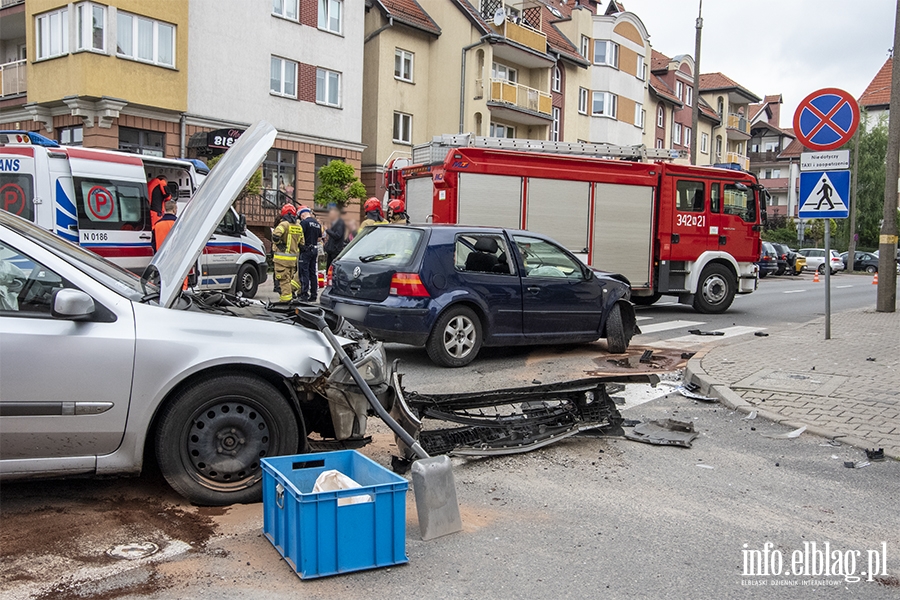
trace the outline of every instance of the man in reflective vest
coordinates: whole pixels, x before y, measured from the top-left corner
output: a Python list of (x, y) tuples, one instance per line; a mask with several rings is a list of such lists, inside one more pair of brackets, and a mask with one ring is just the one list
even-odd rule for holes
[(272, 237), (273, 243), (273, 258), (275, 273), (275, 277), (279, 284), (281, 302), (288, 302), (292, 300), (294, 292), (299, 291), (300, 285), (296, 278), (299, 250), (304, 244), (303, 230), (296, 220), (296, 209), (293, 204), (285, 204), (281, 210), (282, 221), (273, 229)]
[(172, 200), (168, 187), (167, 179), (164, 175), (160, 175), (148, 182), (148, 192), (150, 208), (151, 223), (151, 227), (155, 226), (156, 224), (163, 216), (165, 203)]
[(370, 197), (364, 204), (364, 209), (366, 218), (360, 225), (357, 234), (361, 233), (367, 226), (374, 225), (388, 224), (383, 215), (381, 201), (374, 197)]
[[(177, 219), (177, 202), (174, 200), (169, 200), (164, 205), (164, 214), (156, 223), (153, 227), (151, 237), (151, 247), (155, 255), (158, 251), (174, 226)], [(183, 290), (188, 290), (188, 278), (186, 278), (183, 284)]]

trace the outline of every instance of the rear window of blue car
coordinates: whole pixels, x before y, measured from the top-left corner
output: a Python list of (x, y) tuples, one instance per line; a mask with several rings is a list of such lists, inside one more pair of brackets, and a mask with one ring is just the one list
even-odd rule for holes
[(347, 246), (337, 260), (367, 263), (377, 263), (389, 266), (403, 267), (409, 265), (413, 258), (424, 234), (423, 230), (395, 225), (368, 227)]

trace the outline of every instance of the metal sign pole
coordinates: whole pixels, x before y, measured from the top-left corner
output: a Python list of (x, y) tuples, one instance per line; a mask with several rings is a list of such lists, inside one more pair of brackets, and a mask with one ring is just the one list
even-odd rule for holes
[(831, 288), (830, 284), (831, 266), (831, 219), (826, 217), (825, 222), (824, 244), (825, 248), (824, 276), (825, 296), (825, 340), (831, 340)]

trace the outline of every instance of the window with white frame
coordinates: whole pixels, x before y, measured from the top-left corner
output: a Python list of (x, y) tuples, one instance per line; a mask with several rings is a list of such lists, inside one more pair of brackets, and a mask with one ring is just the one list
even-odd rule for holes
[(552, 107), (552, 119), (550, 135), (550, 141), (556, 142), (560, 141), (560, 132), (561, 112), (560, 108), (556, 107)]
[(679, 123), (674, 123), (673, 128), (672, 141), (673, 145), (680, 145), (681, 143), (682, 125)]
[(657, 149), (661, 149), (664, 148), (664, 141), (661, 139), (657, 139), (656, 142), (655, 146)]
[(594, 40), (594, 54), (593, 63), (599, 65), (606, 65), (618, 68), (619, 64), (619, 45), (611, 41)]
[(297, 21), (299, 17), (299, 0), (273, 0), (272, 14), (287, 19)]
[(665, 112), (663, 104), (659, 104), (657, 114), (657, 127), (663, 128), (665, 124)]
[(645, 131), (646, 117), (646, 110), (641, 110), (640, 121), (641, 121), (641, 125), (640, 125), (642, 132)]
[(297, 98), (297, 63), (280, 57), (272, 56), (270, 63), (270, 93), (277, 95), (292, 98)]
[(557, 93), (561, 91), (561, 81), (562, 77), (561, 68), (557, 66), (553, 68), (552, 77), (551, 87), (552, 91)]
[(687, 86), (685, 90), (685, 99), (684, 101), (687, 106), (692, 106), (693, 102), (693, 86)]
[(83, 143), (83, 126), (70, 126), (68, 127), (63, 127), (58, 129), (58, 140), (61, 145), (74, 146), (81, 146)]
[(595, 91), (593, 94), (591, 114), (594, 116), (604, 116), (614, 118), (616, 117), (617, 100), (617, 96), (609, 92), (601, 92)]
[(411, 144), (411, 139), (412, 115), (399, 112), (393, 112), (393, 140), (395, 143), (406, 144)]
[(774, 178), (776, 179), (781, 177), (781, 173), (780, 169), (773, 169), (772, 174), (772, 178)]
[(721, 158), (722, 154), (723, 145), (723, 141), (721, 136), (717, 136), (716, 139), (715, 150), (716, 158)]
[(37, 59), (45, 59), (63, 55), (69, 53), (68, 22), (68, 7), (63, 9), (39, 15), (35, 17)]
[(579, 88), (578, 105), (578, 112), (582, 114), (587, 114), (588, 110), (589, 91), (585, 88)]
[(640, 103), (635, 103), (634, 120), (634, 125), (643, 129), (644, 121), (644, 114), (643, 105)]
[(162, 66), (175, 67), (175, 26), (170, 24), (120, 11), (117, 12), (117, 54), (121, 57)]
[(318, 5), (318, 28), (333, 33), (338, 34), (342, 34), (342, 10), (343, 0), (319, 0)]
[(413, 82), (413, 73), (414, 53), (397, 48), (395, 50), (395, 60), (394, 77), (399, 80), (407, 82)]
[(683, 90), (684, 86), (682, 81), (676, 81), (676, 95), (680, 101), (681, 100), (683, 99)]
[(336, 72), (320, 68), (317, 69), (316, 93), (316, 103), (323, 104), (329, 106), (336, 107), (340, 107), (340, 74)]
[(106, 52), (106, 7), (89, 2), (84, 2), (75, 6), (77, 23), (76, 34), (76, 49)]
[(646, 80), (646, 71), (644, 57), (639, 55), (637, 58), (636, 74), (635, 72), (636, 77), (640, 80)]
[(692, 141), (692, 129), (689, 127), (685, 127), (683, 136), (684, 138), (683, 145), (690, 148)]
[(704, 154), (708, 154), (709, 148), (708, 149), (709, 143), (709, 135), (706, 133), (701, 133), (700, 148), (700, 152)]
[(515, 138), (515, 127), (507, 125), (502, 124), (490, 123), (490, 137), (507, 138)]
[(517, 82), (517, 69), (510, 67), (501, 63), (494, 62), (492, 65), (492, 78), (503, 80), (513, 83)]
[(590, 60), (590, 37), (583, 35), (581, 37), (581, 55), (586, 59)]

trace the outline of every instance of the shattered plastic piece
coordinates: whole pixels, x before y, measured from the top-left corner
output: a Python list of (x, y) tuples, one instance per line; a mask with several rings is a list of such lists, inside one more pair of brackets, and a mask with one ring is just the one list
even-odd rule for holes
[(824, 447), (839, 447), (843, 444), (835, 439), (831, 439), (818, 445)]
[(742, 418), (742, 420), (753, 420), (757, 418), (758, 412), (759, 411), (754, 410), (749, 413), (749, 414)]
[(885, 461), (885, 455), (883, 447), (878, 449), (864, 449), (868, 460), (873, 461)]
[(610, 396), (616, 405), (625, 405), (626, 401), (624, 397), (620, 396)]
[(710, 469), (714, 469), (715, 467), (710, 465), (700, 464), (695, 465), (700, 468)]
[(643, 352), (639, 360), (640, 363), (649, 363), (652, 361), (653, 351), (648, 349)]
[(694, 427), (693, 422), (672, 418), (668, 418), (664, 420), (656, 420), (636, 425), (633, 430), (625, 432), (625, 437), (632, 440), (655, 445), (669, 445), (690, 448), (691, 442), (699, 436)]
[(859, 461), (855, 462), (851, 461), (845, 461), (843, 465), (847, 468), (851, 468), (858, 469), (870, 466), (872, 464), (868, 461), (863, 461)]
[(716, 398), (704, 396), (693, 391), (684, 386), (681, 386), (675, 390), (683, 396), (689, 398), (700, 401), (710, 403), (714, 403), (719, 401)]
[(696, 353), (697, 352), (684, 352), (680, 355), (682, 359), (689, 359), (693, 357)]
[(108, 549), (105, 553), (111, 557), (129, 560), (137, 560), (148, 557), (159, 551), (159, 547), (155, 543), (147, 541), (148, 542), (131, 543), (118, 545)]
[(768, 337), (769, 335), (770, 334), (760, 331), (758, 331), (754, 333), (755, 336), (760, 337)]
[(535, 379), (533, 379), (532, 383), (538, 385), (542, 383), (541, 380)]
[(625, 419), (621, 424), (622, 427), (630, 427), (628, 428), (634, 427), (640, 424), (641, 422), (640, 420), (632, 419)]
[(760, 434), (764, 437), (775, 439), (791, 439), (799, 437), (808, 427), (805, 425), (799, 428), (789, 432), (781, 434)]
[(693, 329), (688, 331), (689, 334), (701, 336), (724, 336), (724, 332), (718, 331), (702, 331), (698, 329)]

